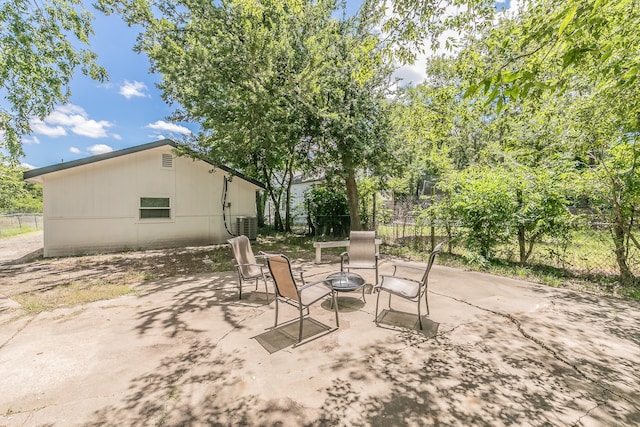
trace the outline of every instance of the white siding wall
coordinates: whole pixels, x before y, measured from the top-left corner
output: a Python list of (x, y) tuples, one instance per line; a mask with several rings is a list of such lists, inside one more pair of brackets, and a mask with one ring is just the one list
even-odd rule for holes
[[(194, 161), (188, 158), (174, 157), (173, 168), (162, 168), (162, 154), (171, 154), (171, 147), (161, 147), (43, 175), (44, 203), (44, 256), (58, 256), (132, 249), (223, 243), (230, 237), (224, 227), (221, 201), (224, 171), (217, 169), (211, 174), (212, 166), (202, 161)], [(231, 203), (231, 217), (226, 220), (235, 227), (235, 216), (256, 216), (255, 196), (256, 186), (237, 177), (229, 183), (227, 201)], [(171, 219), (139, 219), (139, 197), (169, 197), (171, 201)]]

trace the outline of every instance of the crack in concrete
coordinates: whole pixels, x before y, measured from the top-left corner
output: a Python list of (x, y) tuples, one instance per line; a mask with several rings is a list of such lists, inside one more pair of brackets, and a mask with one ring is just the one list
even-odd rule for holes
[(30, 325), (37, 316), (36, 314), (36, 316), (32, 316), (24, 325), (17, 330), (16, 331), (12, 336), (7, 339), (4, 343), (0, 344), (0, 350), (1, 350), (10, 343), (13, 339)]
[(561, 356), (558, 352), (551, 348), (542, 341), (524, 330), (520, 321), (515, 317), (509, 313), (505, 313), (479, 306), (464, 300), (440, 293), (429, 291), (430, 293), (457, 301), (478, 309), (507, 319), (516, 326), (519, 333), (525, 338), (529, 340), (553, 356), (557, 360), (570, 367), (580, 376), (585, 380), (594, 384), (598, 387), (614, 396), (630, 404), (635, 408), (639, 408), (632, 400), (610, 389), (601, 382), (592, 378), (581, 370), (580, 368), (569, 360)]
[(584, 425), (582, 423), (582, 419), (589, 416), (591, 412), (598, 408), (601, 404), (602, 403), (596, 403), (595, 406), (594, 406), (588, 410), (585, 414), (579, 417), (573, 425), (574, 426)]

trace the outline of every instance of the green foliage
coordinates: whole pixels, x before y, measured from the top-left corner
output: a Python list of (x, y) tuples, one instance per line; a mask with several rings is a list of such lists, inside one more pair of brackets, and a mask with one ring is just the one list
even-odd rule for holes
[(466, 231), (465, 237), (468, 247), (488, 259), (492, 256), (493, 249), (499, 244), (508, 241), (513, 234), (513, 219), (517, 210), (517, 202), (512, 191), (513, 181), (512, 177), (502, 170), (482, 167), (472, 167), (454, 175), (447, 181), (442, 184), (447, 198), (450, 199), (449, 206), (454, 216)]
[(0, 107), (0, 149), (6, 149), (11, 158), (16, 159), (22, 155), (21, 137), (30, 133), (29, 120), (35, 117), (42, 119), (50, 113), (56, 104), (66, 103), (70, 96), (69, 82), (79, 66), (83, 74), (102, 82), (106, 77), (106, 71), (96, 64), (96, 54), (87, 49), (78, 48), (82, 45), (88, 45), (90, 36), (93, 32), (91, 26), (92, 15), (84, 9), (80, 0), (43, 0), (34, 4), (28, 1), (4, 1), (0, 3), (0, 85), (6, 104)]
[[(507, 199), (515, 199), (516, 209), (509, 227), (517, 233), (522, 263), (528, 259), (534, 244), (546, 236), (558, 241), (565, 241), (577, 218), (567, 213), (567, 205), (572, 202), (600, 215), (599, 221), (611, 223), (612, 249), (618, 263), (622, 282), (628, 284), (636, 282), (629, 259), (640, 247), (633, 231), (636, 218), (638, 196), (636, 139), (640, 128), (640, 87), (636, 84), (640, 68), (636, 65), (640, 50), (640, 10), (635, 1), (609, 0), (591, 2), (543, 0), (523, 3), (515, 13), (496, 15), (490, 26), (476, 26), (463, 43), (463, 48), (455, 58), (458, 80), (452, 79), (449, 85), (455, 95), (446, 106), (451, 117), (441, 116), (440, 126), (432, 121), (423, 121), (422, 135), (433, 135), (439, 130), (445, 130), (443, 143), (455, 169), (462, 170), (490, 165), (513, 174)], [(400, 2), (399, 10), (416, 13), (419, 31), (429, 30), (432, 23), (438, 20), (430, 1)], [(467, 202), (464, 211), (454, 210), (462, 205), (452, 199), (431, 209), (440, 217), (455, 220), (463, 213), (473, 213), (475, 219), (484, 217)], [(468, 136), (467, 142), (459, 152), (452, 134)], [(489, 217), (499, 204), (487, 202), (485, 214)], [(434, 78), (424, 92), (433, 92), (440, 87)], [(474, 246), (490, 245), (490, 239), (475, 239)], [(407, 109), (418, 113), (420, 106), (412, 100)], [(429, 168), (421, 161), (416, 164), (418, 172)], [(423, 137), (422, 147), (428, 147), (431, 142)], [(495, 179), (503, 179), (500, 171), (494, 171)], [(483, 194), (480, 183), (473, 193)], [(465, 217), (465, 221), (472, 227), (475, 223)]]
[(486, 73), (479, 86), (509, 90), (509, 96), (514, 98), (527, 97), (532, 88), (543, 90), (555, 89), (561, 92), (569, 92), (575, 83), (573, 76), (580, 75), (582, 81), (592, 81), (597, 92), (608, 95), (634, 87), (640, 70), (637, 64), (637, 50), (640, 43), (640, 11), (634, 1), (622, 0), (611, 0), (588, 2), (577, 0), (567, 0), (559, 3), (553, 0), (546, 0), (537, 2), (526, 2), (518, 15), (503, 20), (500, 25), (491, 30), (486, 40), (492, 51), (491, 64), (487, 62)]
[(567, 239), (574, 228), (575, 218), (567, 208), (566, 188), (547, 171), (524, 168), (510, 170), (503, 165), (496, 165), (492, 168), (479, 166), (469, 168), (449, 175), (437, 185), (444, 194), (437, 202), (421, 213), (421, 217), (447, 225), (455, 222), (464, 230), (462, 234), (455, 237), (464, 239), (468, 248), (479, 256), (485, 259), (491, 258), (499, 245), (511, 242), (518, 242), (521, 263), (526, 263), (536, 244), (544, 238)]
[(330, 182), (322, 185), (317, 185), (310, 189), (305, 195), (305, 207), (312, 226), (316, 230), (314, 234), (321, 235), (343, 236), (347, 234), (349, 229), (349, 211), (344, 187), (336, 183)]
[(536, 243), (546, 237), (568, 240), (571, 231), (575, 228), (576, 219), (568, 210), (568, 200), (566, 196), (567, 188), (566, 184), (548, 170), (524, 168), (518, 172), (512, 191), (515, 191), (517, 207), (514, 217), (517, 229), (521, 263), (525, 263), (530, 256)]
[(33, 184), (25, 182), (22, 178), (24, 169), (7, 164), (0, 163), (0, 212), (8, 213), (21, 212), (42, 212), (42, 189), (40, 185)]

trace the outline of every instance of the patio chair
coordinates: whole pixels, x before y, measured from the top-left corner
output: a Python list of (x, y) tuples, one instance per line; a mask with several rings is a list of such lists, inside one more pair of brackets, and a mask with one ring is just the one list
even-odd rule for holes
[(267, 262), (274, 285), (276, 306), (274, 329), (278, 324), (278, 302), (280, 301), (298, 308), (299, 314), (299, 332), (298, 343), (302, 341), (303, 325), (303, 310), (307, 309), (307, 315), (310, 315), (309, 306), (323, 299), (329, 295), (331, 296), (336, 318), (336, 327), (339, 327), (338, 310), (335, 293), (330, 284), (325, 280), (305, 284), (303, 278), (301, 287), (297, 285), (294, 276), (289, 259), (283, 255), (268, 255)]
[[(269, 295), (267, 287), (267, 282), (268, 272), (265, 265), (257, 262), (256, 256), (254, 256), (249, 239), (244, 234), (227, 240), (231, 247), (235, 258), (238, 277), (239, 295), (240, 300), (242, 297), (242, 285), (243, 281), (250, 281), (255, 280), (255, 288), (257, 291), (259, 279), (263, 280), (268, 301)], [(257, 258), (264, 258), (264, 254), (261, 253)]]
[(350, 231), (349, 247), (346, 252), (341, 253), (341, 271), (355, 269), (375, 269), (375, 286), (378, 286), (378, 263), (379, 255), (376, 250), (375, 237), (375, 231)]
[[(389, 309), (391, 309), (391, 296), (394, 295), (412, 301), (417, 302), (417, 308), (419, 324), (421, 330), (423, 329), (420, 306), (423, 294), (426, 306), (427, 314), (429, 316), (429, 309), (427, 293), (428, 281), (428, 276), (436, 256), (444, 242), (440, 242), (431, 253), (426, 267), (417, 265), (407, 264), (394, 264), (394, 272), (392, 276), (386, 275), (382, 275), (382, 282), (378, 288), (378, 294), (376, 302), (375, 319), (376, 326), (378, 323), (378, 308), (380, 296), (383, 290), (389, 293)], [(423, 271), (421, 280), (404, 277), (396, 274), (402, 269), (411, 269)]]

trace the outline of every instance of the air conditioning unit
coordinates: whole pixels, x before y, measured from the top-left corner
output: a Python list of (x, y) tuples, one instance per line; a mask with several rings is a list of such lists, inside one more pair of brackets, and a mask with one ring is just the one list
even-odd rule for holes
[(257, 237), (257, 217), (250, 217), (240, 216), (236, 218), (236, 233), (239, 235), (243, 235), (247, 236), (251, 240), (255, 240)]

